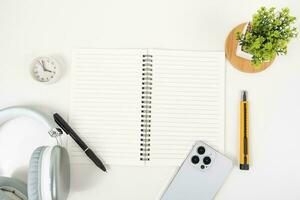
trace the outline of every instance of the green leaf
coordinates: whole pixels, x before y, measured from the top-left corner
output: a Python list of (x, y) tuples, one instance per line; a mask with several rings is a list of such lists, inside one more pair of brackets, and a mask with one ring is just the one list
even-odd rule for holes
[(268, 61), (273, 59), (275, 55), (285, 55), (287, 52), (287, 45), (291, 39), (297, 37), (298, 33), (297, 28), (293, 26), (296, 21), (296, 17), (290, 15), (290, 11), (289, 8), (283, 8), (278, 12), (275, 7), (271, 7), (267, 9), (266, 7), (261, 7), (253, 16), (251, 23), (251, 28), (244, 35), (240, 32), (236, 33), (236, 37), (243, 50), (251, 54), (252, 58), (251, 63), (256, 66), (260, 66), (263, 62)]

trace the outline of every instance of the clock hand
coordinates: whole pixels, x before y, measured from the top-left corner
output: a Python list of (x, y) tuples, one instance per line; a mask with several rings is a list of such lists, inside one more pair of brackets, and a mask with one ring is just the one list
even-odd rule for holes
[(42, 68), (44, 68), (43, 63), (42, 61), (38, 60), (39, 63)]
[(42, 67), (44, 71), (53, 73), (53, 71), (48, 70), (45, 66), (45, 64), (43, 60), (41, 61), (42, 63)]
[(45, 68), (44, 67), (44, 71), (49, 72), (53, 73), (52, 72), (54, 71), (49, 70)]
[(45, 64), (43, 60), (39, 61), (44, 71), (48, 70), (45, 68)]

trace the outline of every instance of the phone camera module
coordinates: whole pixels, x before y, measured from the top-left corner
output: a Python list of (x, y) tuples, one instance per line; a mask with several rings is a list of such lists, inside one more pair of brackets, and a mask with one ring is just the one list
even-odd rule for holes
[(200, 160), (198, 156), (193, 156), (191, 159), (192, 163), (194, 164), (198, 164)]
[(211, 158), (207, 156), (203, 158), (203, 162), (205, 165), (209, 165), (211, 162)]
[(205, 152), (205, 148), (203, 146), (199, 146), (201, 147), (198, 147), (197, 152), (201, 155), (203, 155)]

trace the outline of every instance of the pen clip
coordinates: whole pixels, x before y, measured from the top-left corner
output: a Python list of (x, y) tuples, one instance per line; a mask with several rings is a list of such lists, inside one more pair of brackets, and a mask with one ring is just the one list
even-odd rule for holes
[(63, 131), (59, 128), (54, 128), (49, 131), (48, 132), (50, 136), (55, 138), (60, 137), (63, 133)]

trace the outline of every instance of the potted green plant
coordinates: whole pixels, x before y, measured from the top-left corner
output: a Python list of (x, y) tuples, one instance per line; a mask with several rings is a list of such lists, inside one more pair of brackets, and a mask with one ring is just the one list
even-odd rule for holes
[(296, 17), (291, 16), (288, 8), (284, 8), (278, 11), (273, 7), (269, 8), (261, 7), (253, 17), (252, 21), (247, 23), (244, 28), (242, 32), (238, 32), (237, 35), (238, 45), (236, 51), (236, 55), (243, 58), (250, 60), (254, 66), (259, 67), (263, 62), (267, 62), (273, 60), (276, 55), (287, 55), (287, 46), (291, 39), (298, 35), (297, 28), (292, 25), (296, 22)]

